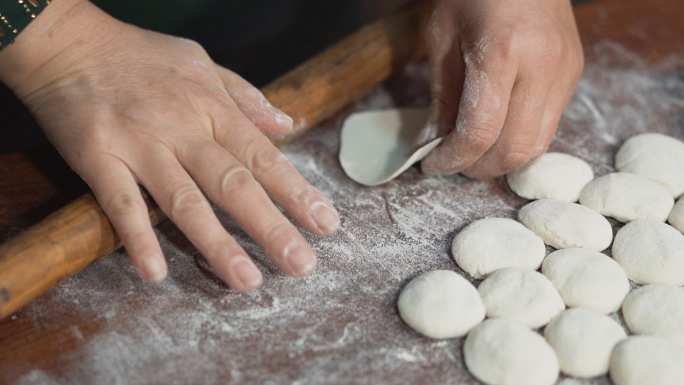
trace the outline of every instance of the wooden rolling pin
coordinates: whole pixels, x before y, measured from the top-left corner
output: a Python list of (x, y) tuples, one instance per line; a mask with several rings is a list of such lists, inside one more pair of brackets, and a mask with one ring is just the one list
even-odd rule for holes
[[(370, 24), (266, 86), (262, 91), (272, 104), (291, 116), (294, 120), (295, 128), (292, 133), (274, 144), (281, 145), (296, 137), (350, 103), (409, 62), (424, 57), (423, 30), (429, 13), (430, 1), (425, 1)], [(75, 274), (97, 259), (119, 248), (122, 244), (114, 229), (92, 194), (88, 193), (48, 217), (16, 238), (0, 246), (0, 320), (50, 289), (61, 281)], [(151, 221), (154, 226), (166, 218), (151, 198), (144, 190), (143, 195), (147, 202)]]

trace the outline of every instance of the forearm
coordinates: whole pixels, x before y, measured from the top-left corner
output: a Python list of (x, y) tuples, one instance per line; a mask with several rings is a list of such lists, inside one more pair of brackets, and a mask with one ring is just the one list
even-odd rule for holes
[(39, 84), (44, 84), (51, 76), (50, 71), (61, 70), (52, 65), (50, 70), (44, 71), (36, 71), (48, 63), (69, 52), (73, 53), (98, 43), (109, 25), (118, 22), (85, 0), (53, 0), (47, 8), (19, 34), (14, 43), (6, 47), (0, 53), (0, 80), (15, 92), (21, 98), (32, 91)]

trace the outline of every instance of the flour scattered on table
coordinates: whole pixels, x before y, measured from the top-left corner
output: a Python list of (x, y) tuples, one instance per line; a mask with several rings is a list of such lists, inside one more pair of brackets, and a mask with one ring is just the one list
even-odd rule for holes
[[(345, 115), (341, 114), (283, 148), (284, 153), (306, 179), (332, 199), (343, 217), (340, 232), (326, 239), (307, 234), (320, 260), (315, 274), (302, 280), (284, 276), (226, 214), (219, 214), (224, 225), (256, 260), (264, 275), (264, 287), (254, 293), (242, 294), (228, 289), (176, 227), (166, 222), (158, 230), (169, 265), (169, 278), (160, 285), (145, 284), (138, 278), (126, 255), (120, 251), (101, 259), (24, 309), (16, 321), (63, 330), (64, 336), (76, 346), (75, 353), (53, 355), (58, 373), (23, 366), (4, 376), (25, 376), (16, 382), (38, 383), (46, 379), (53, 383), (133, 383), (148, 378), (164, 384), (197, 383), (207, 384), (280, 383), (378, 384), (435, 383), (481, 384), (463, 366), (463, 339), (430, 340), (411, 332), (397, 315), (396, 302), (401, 289), (415, 277), (430, 270), (451, 270), (472, 279), (455, 265), (450, 250), (453, 237), (468, 224), (485, 217), (513, 218), (526, 201), (510, 192), (503, 180), (493, 183), (475, 182), (460, 176), (425, 177), (414, 167), (383, 187), (363, 188), (345, 177), (337, 160), (339, 127)], [(651, 130), (684, 139), (684, 81), (680, 62), (649, 70), (619, 45), (607, 43), (593, 47), (601, 63), (587, 64), (577, 89), (562, 118), (551, 151), (572, 154), (588, 162), (597, 176), (613, 172), (613, 158), (621, 143), (633, 135)], [(373, 90), (356, 103), (354, 111), (399, 107), (428, 107), (430, 100), (427, 64), (410, 65), (403, 76)], [(560, 385), (608, 385), (608, 376), (581, 381), (561, 376)], [(56, 324), (47, 308), (60, 308), (62, 323)], [(73, 329), (72, 325), (82, 325), (87, 318), (89, 327)]]

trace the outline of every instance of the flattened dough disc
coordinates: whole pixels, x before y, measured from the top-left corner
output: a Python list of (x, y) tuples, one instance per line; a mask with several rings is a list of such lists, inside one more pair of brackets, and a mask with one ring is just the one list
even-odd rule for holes
[(431, 151), (441, 143), (442, 138), (435, 139), (421, 148), (414, 149), (413, 144), (417, 136), (427, 120), (428, 109), (422, 108), (402, 108), (363, 112), (350, 115), (345, 121), (341, 129), (340, 162), (343, 169), (348, 176), (357, 183), (368, 186), (374, 186), (382, 184), (394, 179), (413, 164), (421, 160)]

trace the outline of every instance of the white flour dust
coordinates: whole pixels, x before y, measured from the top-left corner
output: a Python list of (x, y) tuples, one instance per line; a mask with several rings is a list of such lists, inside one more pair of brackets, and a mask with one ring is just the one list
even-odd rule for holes
[(472, 49), (466, 51), (463, 56), (466, 67), (466, 73), (456, 126), (459, 132), (466, 133), (469, 128), (476, 127), (491, 121), (493, 112), (497, 111), (500, 105), (500, 101), (497, 93), (494, 89), (488, 75), (485, 71), (478, 69), (480, 64), (485, 60), (485, 56), (490, 44), (488, 37), (483, 37), (476, 43)]
[[(221, 283), (208, 264), (171, 223), (166, 222), (157, 229), (169, 266), (169, 278), (158, 286), (140, 281), (121, 250), (101, 259), (18, 313), (13, 322), (26, 322), (39, 331), (58, 330), (71, 347), (55, 354), (58, 372), (24, 364), (9, 373), (0, 373), (0, 382), (75, 384), (98, 383), (117, 384), (178, 383), (227, 384), (314, 384), (399, 384), (410, 383), (479, 384), (463, 367), (462, 339), (440, 341), (423, 338), (405, 326), (397, 315), (396, 300), (401, 289), (415, 276), (433, 269), (451, 269), (463, 274), (455, 265), (448, 249), (455, 234), (472, 221), (484, 217), (514, 217), (526, 201), (513, 195), (501, 179), (494, 182), (477, 182), (458, 175), (427, 177), (415, 167), (387, 185), (371, 188), (359, 186), (345, 177), (337, 160), (341, 114), (283, 148), (285, 155), (307, 180), (329, 197), (341, 214), (342, 226), (333, 237), (306, 236), (318, 254), (319, 264), (314, 274), (301, 280), (285, 276), (226, 214), (216, 211), (224, 225), (253, 257), (264, 275), (264, 287), (248, 295), (234, 292)], [(684, 139), (684, 67), (671, 64), (649, 69), (617, 44), (596, 45), (597, 57), (612, 60), (588, 65), (576, 92), (563, 117), (552, 150), (570, 153), (588, 161), (599, 176), (613, 170), (613, 155), (624, 139), (643, 131), (658, 131)], [(408, 66), (403, 76), (373, 90), (357, 102), (353, 110), (379, 109), (394, 106), (427, 106), (430, 102), (426, 63)], [(559, 384), (610, 384), (607, 375), (590, 380), (560, 379)], [(55, 309), (60, 309), (60, 317), (51, 317)], [(616, 68), (612, 63), (627, 63)]]

